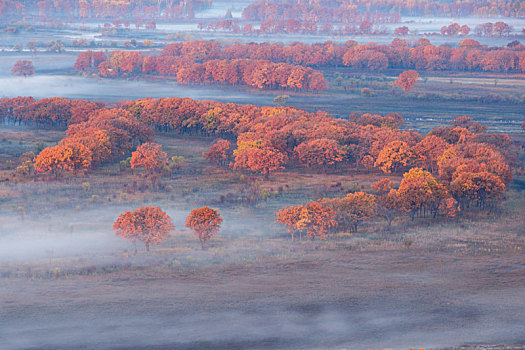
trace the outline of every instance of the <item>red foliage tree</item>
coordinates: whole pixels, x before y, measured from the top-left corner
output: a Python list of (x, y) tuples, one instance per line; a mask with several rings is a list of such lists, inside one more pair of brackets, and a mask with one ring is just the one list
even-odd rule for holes
[(34, 67), (32, 61), (24, 60), (20, 60), (16, 62), (11, 71), (12, 75), (24, 76), (24, 77), (32, 75), (35, 73)]
[(195, 209), (191, 211), (186, 220), (186, 227), (191, 228), (199, 239), (202, 249), (204, 249), (205, 243), (213, 237), (220, 229), (223, 219), (219, 213), (215, 210), (208, 207), (202, 207), (204, 208)]
[(228, 164), (231, 158), (232, 154), (232, 146), (230, 141), (219, 139), (215, 143), (211, 145), (208, 151), (203, 153), (203, 157), (211, 162), (219, 164), (224, 165)]
[(167, 162), (167, 154), (162, 150), (162, 146), (158, 144), (152, 143), (144, 143), (137, 148), (137, 150), (132, 153), (130, 164), (132, 169), (139, 167), (143, 167), (145, 170), (147, 175), (150, 176), (161, 171), (163, 167)]
[(419, 77), (419, 75), (417, 71), (413, 70), (408, 70), (410, 71), (405, 71), (400, 74), (398, 78), (395, 82), (396, 86), (401, 87), (404, 91), (408, 91), (412, 89), (416, 83)]
[(37, 172), (42, 173), (50, 173), (58, 177), (63, 170), (75, 174), (86, 171), (91, 167), (92, 161), (92, 155), (90, 150), (85, 146), (78, 142), (72, 141), (65, 144), (60, 144), (56, 146), (46, 148), (40, 152), (33, 162), (35, 162), (34, 167)]
[(139, 241), (143, 242), (148, 252), (151, 245), (157, 245), (167, 238), (169, 234), (174, 228), (171, 218), (163, 211), (157, 207), (142, 207), (133, 211), (127, 211), (121, 214), (115, 222), (113, 227), (116, 232), (116, 235), (126, 240), (134, 242)]

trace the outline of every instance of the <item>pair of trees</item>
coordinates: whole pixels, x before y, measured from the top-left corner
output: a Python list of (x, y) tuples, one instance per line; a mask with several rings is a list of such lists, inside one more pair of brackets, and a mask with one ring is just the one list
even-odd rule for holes
[[(124, 239), (135, 243), (138, 241), (143, 242), (148, 252), (150, 246), (159, 244), (166, 239), (175, 228), (169, 215), (157, 207), (142, 207), (133, 211), (126, 211), (119, 216), (113, 225), (116, 235)], [(203, 250), (205, 246), (205, 243), (213, 237), (220, 229), (223, 220), (220, 214), (215, 210), (208, 207), (191, 210), (186, 220), (186, 227), (192, 229), (199, 240)]]
[(301, 240), (304, 234), (311, 239), (317, 237), (324, 239), (328, 230), (336, 225), (334, 210), (327, 206), (322, 204), (318, 200), (304, 205), (286, 207), (276, 213), (277, 218), (276, 221), (288, 227), (288, 231), (294, 241), (295, 234), (299, 234)]

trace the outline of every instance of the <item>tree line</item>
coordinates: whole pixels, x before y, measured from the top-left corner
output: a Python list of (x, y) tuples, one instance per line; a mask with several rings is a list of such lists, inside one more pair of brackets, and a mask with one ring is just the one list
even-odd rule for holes
[(80, 54), (74, 67), (81, 72), (97, 69), (102, 76), (114, 76), (136, 72), (174, 76), (184, 83), (198, 83), (215, 81), (236, 84), (242, 83), (251, 86), (275, 86), (307, 89), (319, 91), (326, 85), (324, 77), (321, 72), (306, 68), (347, 66), (354, 69), (378, 72), (388, 69), (411, 69), (433, 71), (445, 70), (458, 71), (480, 71), (525, 73), (525, 46), (516, 41), (511, 42), (505, 47), (487, 47), (472, 39), (463, 39), (457, 48), (432, 45), (428, 39), (420, 39), (412, 44), (405, 40), (396, 38), (389, 45), (380, 45), (375, 43), (361, 44), (351, 40), (344, 43), (329, 42), (313, 44), (294, 43), (290, 45), (262, 43), (256, 43), (225, 45), (212, 41), (188, 41), (170, 44), (164, 48), (158, 56), (144, 56), (140, 52), (126, 51), (115, 51), (108, 60), (104, 53), (88, 51)]
[(364, 14), (380, 15), (386, 18), (405, 16), (435, 16), (458, 17), (470, 16), (489, 17), (493, 16), (514, 17), (525, 17), (525, 11), (520, 0), (501, 1), (489, 0), (445, 1), (431, 0), (417, 0), (413, 1), (393, 0), (374, 1), (366, 0), (338, 0), (323, 2), (312, 0), (303, 1), (293, 0), (284, 2), (278, 1), (264, 1), (260, 0), (246, 7), (242, 14), (243, 18), (254, 21), (264, 21), (271, 18), (282, 20), (293, 18), (304, 20), (314, 19), (325, 22), (342, 22), (360, 18)]
[(406, 214), (413, 218), (420, 216), (453, 216), (469, 207), (492, 208), (503, 196), (507, 186), (512, 180), (511, 165), (517, 164), (517, 151), (507, 134), (488, 133), (485, 126), (465, 116), (454, 119), (451, 125), (435, 128), (425, 135), (402, 129), (403, 118), (394, 112), (385, 116), (370, 114), (353, 114), (346, 118), (336, 118), (324, 112), (311, 113), (288, 107), (265, 107), (208, 101), (198, 101), (187, 98), (148, 98), (128, 101), (111, 108), (96, 102), (58, 98), (36, 100), (30, 97), (0, 98), (0, 116), (4, 122), (67, 126), (66, 137), (56, 146), (45, 148), (34, 156), (26, 155), (20, 167), (33, 167), (36, 172), (58, 176), (65, 172), (80, 174), (102, 163), (123, 159), (131, 153), (131, 167), (144, 168), (148, 177), (157, 174), (169, 165), (169, 160), (158, 144), (152, 144), (153, 129), (173, 133), (206, 135), (217, 139), (203, 156), (210, 161), (244, 172), (268, 176), (281, 169), (300, 166), (315, 172), (365, 171), (403, 176), (398, 186), (387, 177), (374, 185), (375, 194), (354, 193), (342, 198), (326, 198), (300, 206), (285, 208), (278, 215), (278, 220), (289, 227), (292, 234), (322, 237), (333, 229), (356, 230), (361, 222), (380, 216), (390, 223), (399, 215)]
[(107, 1), (86, 0), (88, 1), (70, 0), (61, 0), (55, 1), (41, 0), (26, 0), (22, 1), (12, 0), (0, 0), (0, 19), (19, 19), (32, 17), (47, 20), (52, 18), (59, 19), (120, 19), (125, 18), (132, 19), (137, 23), (143, 22), (144, 18), (149, 19), (153, 18), (167, 20), (181, 18), (194, 18), (195, 11), (207, 8), (211, 6), (211, 0), (187, 0), (165, 1), (143, 0), (119, 1), (115, 0)]
[(154, 74), (175, 77), (180, 84), (206, 84), (215, 83), (235, 85), (245, 85), (262, 89), (267, 88), (279, 88), (299, 90), (324, 91), (328, 84), (323, 74), (309, 67), (284, 63), (274, 63), (267, 60), (257, 59), (211, 59), (201, 63), (196, 61), (197, 57), (193, 58), (177, 55), (146, 56), (136, 51), (113, 51), (108, 59), (103, 53), (88, 51), (79, 55), (75, 64), (75, 70), (86, 72), (94, 69), (102, 77), (116, 77), (125, 75), (144, 74)]

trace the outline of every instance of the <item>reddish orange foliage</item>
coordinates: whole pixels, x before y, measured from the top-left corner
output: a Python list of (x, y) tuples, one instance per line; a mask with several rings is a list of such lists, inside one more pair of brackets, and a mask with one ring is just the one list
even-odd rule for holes
[(302, 239), (302, 231), (298, 230), (297, 224), (301, 218), (300, 217), (303, 206), (301, 205), (299, 206), (292, 206), (283, 208), (278, 212), (276, 214), (277, 217), (276, 222), (284, 225), (288, 227), (288, 231), (294, 241), (295, 233), (299, 231)]
[(318, 202), (310, 202), (304, 205), (296, 207), (284, 208), (277, 213), (277, 222), (281, 223), (289, 227), (289, 231), (294, 239), (294, 232), (299, 232), (302, 239), (302, 233), (305, 232), (308, 237), (313, 238), (317, 237), (324, 239), (328, 230), (336, 226), (335, 215), (333, 209)]
[(40, 173), (51, 173), (58, 177), (61, 171), (67, 171), (76, 174), (87, 171), (87, 169), (91, 167), (92, 161), (92, 155), (90, 150), (82, 144), (78, 142), (71, 141), (67, 144), (60, 144), (56, 146), (46, 148), (40, 152), (38, 156), (34, 160), (35, 164), (34, 165), (35, 170)]
[(398, 78), (395, 82), (396, 86), (401, 87), (404, 91), (408, 91), (413, 89), (414, 85), (416, 84), (419, 77), (419, 75), (417, 71), (413, 70), (409, 70), (401, 73)]
[(402, 141), (393, 141), (384, 148), (381, 151), (374, 165), (375, 166), (380, 168), (383, 172), (388, 173), (396, 172), (402, 170), (411, 165), (414, 158), (414, 155), (407, 143)]
[(116, 235), (122, 238), (133, 242), (140, 241), (144, 243), (148, 252), (150, 246), (159, 244), (168, 237), (169, 233), (174, 229), (171, 218), (163, 211), (157, 207), (142, 207), (133, 211), (127, 211), (121, 214), (113, 225)]
[(424, 139), (414, 146), (413, 150), (417, 158), (416, 161), (422, 167), (433, 173), (437, 170), (437, 163), (439, 159), (443, 154), (450, 146), (443, 138), (437, 136), (431, 135), (427, 135)]
[(261, 148), (246, 148), (236, 153), (234, 169), (245, 169), (253, 172), (260, 173), (267, 176), (271, 173), (284, 168), (283, 166), (287, 159), (286, 155), (272, 148), (266, 147)]
[(376, 214), (376, 207), (375, 196), (364, 192), (358, 192), (354, 193), (349, 193), (345, 198), (327, 199), (323, 199), (321, 203), (325, 204), (334, 210), (337, 227), (344, 230), (350, 230), (356, 232), (359, 224), (364, 221), (370, 220), (374, 218)]
[(219, 139), (212, 145), (210, 147), (208, 151), (203, 153), (203, 157), (211, 162), (223, 165), (228, 164), (232, 154), (232, 146), (230, 141)]
[(143, 167), (146, 171), (147, 175), (151, 175), (156, 172), (159, 172), (167, 162), (167, 154), (162, 150), (162, 146), (158, 144), (152, 143), (144, 143), (138, 147), (136, 151), (133, 152), (130, 163), (132, 169), (139, 167)]
[(430, 173), (419, 168), (412, 168), (409, 172), (404, 174), (402, 181), (397, 192), (399, 203), (402, 209), (409, 213), (412, 218), (418, 213), (424, 215), (427, 209), (434, 217), (440, 214), (451, 216), (455, 215), (452, 209), (457, 207), (457, 203), (453, 205), (455, 201), (451, 200), (452, 198), (446, 188), (442, 184), (438, 183)]
[(214, 236), (220, 229), (223, 220), (220, 214), (215, 210), (208, 207), (202, 207), (204, 208), (195, 209), (191, 211), (186, 220), (186, 227), (191, 228), (198, 237), (201, 244), (201, 248), (204, 249), (204, 244)]
[(32, 61), (24, 60), (20, 60), (15, 63), (11, 71), (12, 75), (25, 76), (33, 75), (35, 73), (34, 68)]
[(334, 165), (342, 161), (344, 156), (344, 151), (342, 151), (337, 141), (332, 139), (321, 138), (323, 139), (317, 139), (302, 143), (294, 149), (300, 163), (307, 167), (320, 167), (324, 168), (330, 165)]

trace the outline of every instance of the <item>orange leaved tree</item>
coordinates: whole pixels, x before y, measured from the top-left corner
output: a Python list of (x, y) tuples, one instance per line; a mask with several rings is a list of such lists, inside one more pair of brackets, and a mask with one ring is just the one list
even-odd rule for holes
[(23, 76), (25, 77), (31, 75), (35, 73), (34, 67), (32, 62), (27, 60), (20, 60), (16, 62), (11, 71), (13, 76), (14, 75)]
[(298, 230), (297, 224), (301, 219), (300, 217), (303, 206), (299, 205), (300, 206), (292, 206), (283, 208), (278, 212), (276, 214), (277, 217), (276, 222), (284, 225), (288, 227), (288, 231), (291, 236), (293, 242), (297, 230), (301, 234), (300, 238), (302, 238), (302, 232)]
[(220, 229), (223, 220), (220, 214), (215, 210), (208, 207), (203, 207), (201, 208), (192, 210), (188, 216), (186, 220), (186, 224), (185, 226), (192, 229), (197, 237), (198, 237), (201, 244), (201, 248), (204, 249), (205, 242), (212, 238)]
[(144, 143), (137, 148), (132, 154), (131, 158), (130, 163), (132, 169), (139, 167), (143, 167), (146, 171), (146, 175), (152, 175), (157, 172), (160, 172), (165, 164), (167, 163), (167, 155), (162, 149), (161, 145), (153, 143)]
[(71, 141), (67, 145), (62, 144), (52, 147), (48, 147), (41, 151), (34, 160), (35, 164), (34, 165), (35, 170), (40, 173), (50, 173), (58, 177), (61, 171), (67, 171), (72, 173), (75, 175), (80, 172), (84, 172), (92, 166), (92, 154), (90, 150), (82, 144), (77, 142)]
[(335, 215), (334, 210), (327, 206), (317, 201), (313, 201), (301, 206), (282, 209), (277, 215), (277, 222), (287, 225), (293, 238), (293, 233), (296, 231), (300, 233), (302, 239), (302, 233), (305, 232), (308, 237), (313, 238), (317, 236), (323, 239), (328, 231), (330, 229), (336, 226)]
[(418, 78), (419, 78), (419, 74), (417, 71), (413, 70), (409, 70), (401, 73), (398, 78), (395, 82), (396, 86), (401, 87), (404, 91), (408, 91), (412, 89), (417, 82)]
[(230, 141), (221, 139), (218, 139), (214, 144), (210, 146), (208, 152), (203, 152), (203, 157), (211, 162), (216, 163), (222, 165), (228, 164), (231, 157), (232, 150), (232, 146)]
[(133, 211), (127, 211), (121, 214), (115, 222), (113, 226), (117, 236), (132, 242), (140, 241), (144, 243), (148, 252), (150, 246), (159, 244), (168, 237), (168, 235), (174, 228), (171, 218), (163, 211), (157, 207), (142, 207)]
[(400, 170), (402, 170), (411, 165), (415, 157), (410, 147), (406, 142), (397, 140), (390, 143), (381, 150), (375, 162), (374, 166), (378, 167), (385, 173), (394, 173)]

